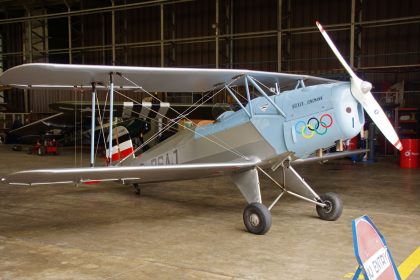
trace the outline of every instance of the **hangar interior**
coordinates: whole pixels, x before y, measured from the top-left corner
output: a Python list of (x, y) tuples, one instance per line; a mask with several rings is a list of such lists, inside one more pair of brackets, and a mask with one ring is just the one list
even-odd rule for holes
[[(399, 168), (400, 154), (377, 130), (374, 142), (374, 155), (371, 161), (355, 163), (347, 159), (299, 167), (301, 174), (319, 190), (339, 192), (345, 205), (343, 216), (336, 222), (321, 221), (304, 202), (287, 197), (273, 209), (273, 226), (269, 234), (262, 236), (246, 234), (241, 221), (241, 210), (245, 203), (228, 177), (192, 181), (144, 185), (141, 197), (134, 196), (132, 190), (113, 183), (76, 187), (72, 185), (19, 188), (0, 185), (0, 279), (153, 279), (157, 278), (208, 279), (350, 279), (357, 265), (353, 250), (351, 220), (365, 214), (370, 215), (387, 239), (403, 279), (420, 279), (420, 271), (402, 266), (415, 249), (419, 252), (420, 220), (420, 175), (417, 168)], [(316, 19), (321, 21), (340, 51), (359, 77), (373, 84), (373, 94), (384, 110), (401, 139), (420, 139), (420, 5), (418, 1), (342, 0), (333, 1), (321, 0), (159, 0), (141, 1), (119, 0), (102, 1), (72, 0), (0, 0), (0, 74), (15, 66), (28, 63), (39, 63), (231, 69), (244, 69), (310, 75), (348, 82), (348, 74), (326, 44), (315, 24)], [(50, 104), (64, 101), (81, 102), (91, 100), (90, 92), (75, 95), (71, 90), (23, 90), (0, 85), (0, 135), (4, 142), (17, 119), (26, 125), (55, 114)], [(12, 144), (0, 145), (5, 160), (1, 164), (1, 175), (24, 169), (55, 167), (89, 166), (88, 155), (83, 146), (65, 149), (56, 157), (38, 157), (11, 150)], [(155, 95), (165, 102), (193, 104), (204, 95), (198, 92), (159, 92)], [(268, 179), (261, 179), (263, 200), (271, 201), (278, 195), (267, 186), (272, 184)], [(208, 100), (209, 106), (234, 102), (227, 91)], [(130, 92), (130, 98), (140, 101), (148, 98), (145, 92)], [(107, 92), (98, 92), (98, 99), (105, 100)], [(115, 96), (116, 101), (125, 101), (122, 96)]]

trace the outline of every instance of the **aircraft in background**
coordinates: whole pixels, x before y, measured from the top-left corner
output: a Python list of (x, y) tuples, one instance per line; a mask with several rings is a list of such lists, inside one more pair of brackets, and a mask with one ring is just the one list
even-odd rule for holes
[[(8, 136), (15, 142), (23, 144), (33, 144), (43, 139), (55, 139), (63, 145), (73, 145), (76, 143), (90, 143), (91, 135), (91, 102), (83, 101), (65, 101), (50, 104), (49, 107), (58, 113), (21, 126), (13, 129), (8, 132)], [(192, 104), (183, 104), (179, 103), (173, 104), (167, 102), (157, 103), (147, 102), (145, 101), (140, 103), (128, 102), (122, 102), (114, 103), (114, 126), (123, 126), (127, 128), (131, 138), (136, 138), (147, 133), (150, 129), (151, 122), (155, 122), (163, 116), (170, 118), (176, 117), (173, 111), (167, 109), (170, 107), (183, 111), (189, 108)], [(218, 114), (230, 109), (227, 104), (204, 104), (192, 112), (190, 118), (195, 119), (202, 118), (209, 119), (213, 119), (217, 118)], [(105, 128), (105, 133), (108, 126), (107, 118), (110, 114), (106, 102), (96, 102), (97, 108), (95, 117), (99, 123), (95, 129), (97, 136), (101, 136), (100, 130)], [(80, 139), (80, 134), (83, 138), (82, 142)], [(103, 140), (98, 143), (105, 144)]]
[[(31, 170), (12, 173), (1, 179), (6, 183), (16, 185), (30, 185), (116, 181), (134, 185), (167, 181), (184, 180), (229, 175), (248, 203), (243, 212), (244, 224), (248, 231), (255, 234), (265, 234), (271, 227), (271, 209), (285, 193), (315, 204), (320, 219), (335, 220), (341, 216), (343, 206), (340, 198), (334, 193), (317, 194), (292, 166), (299, 164), (346, 156), (361, 151), (336, 153), (320, 157), (310, 157), (314, 151), (331, 147), (339, 140), (352, 138), (359, 134), (365, 122), (364, 111), (368, 114), (389, 141), (398, 149), (403, 149), (399, 139), (388, 119), (370, 92), (372, 85), (358, 78), (338, 52), (321, 25), (317, 23), (326, 40), (351, 77), (351, 82), (340, 82), (312, 76), (244, 70), (222, 69), (195, 69), (41, 64), (22, 65), (8, 70), (0, 77), (0, 82), (16, 87), (33, 89), (40, 88), (91, 88), (94, 96), (96, 85), (108, 85), (111, 103), (109, 120), (113, 119), (113, 94), (115, 90), (135, 89), (147, 92), (210, 92), (217, 94), (224, 90), (236, 101), (240, 109), (236, 111), (227, 111), (220, 115), (214, 123), (190, 128), (186, 126), (174, 136), (135, 157), (131, 141), (125, 130), (119, 127), (114, 130), (110, 121), (109, 145), (108, 154), (111, 166), (105, 167)], [(259, 175), (267, 176), (280, 190), (279, 196), (268, 206), (262, 204)], [(163, 127), (163, 131), (178, 123), (179, 118), (166, 118), (167, 123)], [(189, 116), (187, 112), (176, 112), (183, 118)]]

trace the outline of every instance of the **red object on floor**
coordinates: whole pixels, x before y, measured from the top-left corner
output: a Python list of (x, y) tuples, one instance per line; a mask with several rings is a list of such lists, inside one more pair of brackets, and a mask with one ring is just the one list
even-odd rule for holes
[(403, 146), (403, 150), (400, 153), (400, 167), (403, 168), (417, 168), (419, 164), (419, 145), (420, 139), (401, 139), (401, 142)]
[(358, 136), (354, 137), (350, 140), (350, 142), (348, 148), (348, 150), (356, 150), (358, 147)]

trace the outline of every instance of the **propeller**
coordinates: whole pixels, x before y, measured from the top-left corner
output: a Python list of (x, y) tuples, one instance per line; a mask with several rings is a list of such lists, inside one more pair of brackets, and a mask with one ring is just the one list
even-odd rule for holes
[(362, 105), (364, 109), (379, 129), (388, 140), (392, 144), (399, 150), (401, 151), (403, 147), (397, 134), (385, 113), (373, 96), (371, 92), (372, 85), (369, 81), (364, 81), (358, 77), (344, 59), (321, 24), (317, 20), (316, 24), (324, 38), (337, 58), (349, 74), (351, 78), (351, 90), (352, 94), (357, 101)]

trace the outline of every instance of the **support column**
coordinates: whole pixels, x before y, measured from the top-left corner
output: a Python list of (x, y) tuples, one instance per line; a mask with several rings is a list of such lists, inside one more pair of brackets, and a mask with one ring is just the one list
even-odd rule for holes
[[(284, 58), (282, 65), (282, 69), (285, 71), (290, 71), (292, 67), (290, 60), (291, 54), (291, 30), (282, 32), (282, 37), (284, 37), (285, 41), (282, 45), (282, 49), (281, 51)], [(284, 17), (282, 16), (282, 27), (281, 25), (282, 30), (286, 30), (291, 28), (291, 0), (282, 0), (282, 14)]]
[(170, 28), (171, 33), (170, 52), (170, 57), (169, 62), (170, 66), (174, 66), (176, 63), (176, 45), (175, 41), (176, 37), (176, 27), (175, 29), (176, 21), (176, 16), (175, 12), (174, 5), (169, 5), (168, 8), (171, 9), (171, 19)]
[[(233, 9), (233, 0), (226, 0), (224, 8), (224, 16), (220, 23), (219, 33), (223, 31), (222, 48), (220, 56), (222, 58), (221, 62), (219, 59), (219, 67), (222, 62), (222, 67), (232, 69), (233, 67)], [(219, 48), (220, 50), (220, 45)]]
[[(115, 27), (115, 10), (113, 9), (111, 13), (111, 29), (112, 35), (111, 33), (112, 39), (112, 65), (115, 65), (116, 61), (116, 44)], [(116, 6), (115, 5), (115, 1), (113, 0), (112, 1), (112, 7)]]
[[(357, 68), (361, 67), (361, 59), (360, 55), (361, 45), (361, 38), (362, 38), (360, 30), (355, 30), (356, 33), (357, 31), (356, 37), (357, 45), (357, 49), (355, 50), (355, 54), (357, 51), (357, 57), (355, 57), (355, 61), (357, 58), (356, 64), (355, 62)], [(356, 16), (356, 21), (362, 22), (362, 0), (358, 0), (359, 2), (359, 9), (356, 5), (356, 13), (358, 16), (357, 18)]]
[(351, 3), (351, 10), (350, 43), (350, 66), (353, 68), (358, 68), (361, 66), (360, 63), (360, 55), (361, 41), (361, 37), (360, 30), (356, 30), (356, 22), (361, 22), (362, 18), (361, 8), (362, 4), (362, 0), (352, 0)]
[[(68, 56), (69, 64), (72, 64), (73, 59), (72, 56), (72, 25), (71, 16), (69, 15), (67, 18), (68, 30)], [(67, 8), (67, 10), (69, 14), (71, 13), (71, 8), (67, 1), (64, 1), (65, 4)]]
[(161, 67), (163, 67), (165, 66), (164, 55), (164, 5), (160, 5), (160, 61)]
[(278, 7), (277, 14), (277, 71), (280, 72), (282, 71), (282, 0), (278, 0), (278, 4), (277, 9)]
[(351, 23), (350, 30), (350, 65), (353, 69), (354, 65), (354, 50), (355, 32), (355, 12), (356, 0), (352, 0), (351, 3), (351, 20), (350, 25)]
[(215, 60), (216, 68), (219, 68), (219, 0), (215, 0)]

